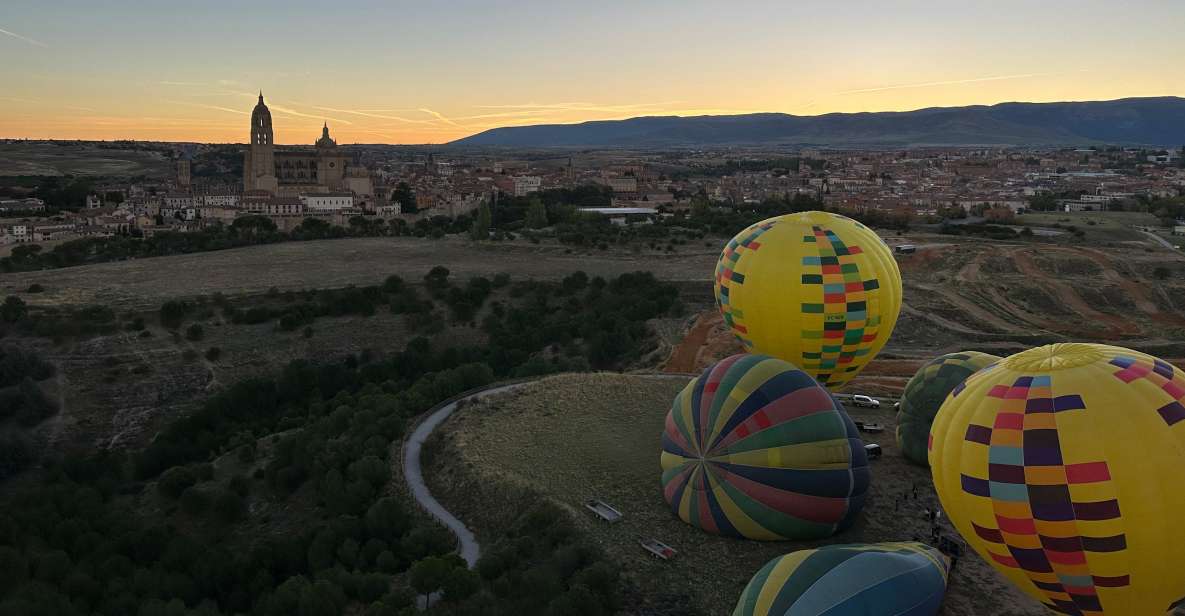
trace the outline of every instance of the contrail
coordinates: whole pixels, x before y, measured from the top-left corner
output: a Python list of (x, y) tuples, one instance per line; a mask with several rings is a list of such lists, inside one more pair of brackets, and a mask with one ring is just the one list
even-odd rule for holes
[(995, 81), (1032, 78), (1057, 75), (1065, 73), (1052, 72), (1054, 73), (1035, 73), (985, 77), (955, 80), (902, 84), (879, 87), (848, 90), (835, 92), (834, 95), (844, 95), (860, 93), (869, 93), (902, 89), (919, 88)]
[(249, 112), (242, 110), (219, 106), (172, 100), (165, 100), (170, 103), (194, 107), (215, 110), (243, 115), (250, 115)]
[(460, 125), (454, 122), (440, 113), (430, 109), (424, 108), (419, 108), (418, 110), (433, 116), (444, 122), (453, 126), (461, 127)]
[(6, 35), (36, 46), (44, 48), (48, 48), (48, 45), (39, 41), (2, 29), (0, 29), (0, 34)]
[(373, 112), (374, 111), (353, 110), (333, 108), (313, 105), (305, 105), (315, 109), (337, 113), (343, 113), (380, 119), (387, 119), (394, 120), (406, 123), (421, 124), (428, 124), (433, 123), (429, 120), (415, 120), (399, 116), (385, 115)]

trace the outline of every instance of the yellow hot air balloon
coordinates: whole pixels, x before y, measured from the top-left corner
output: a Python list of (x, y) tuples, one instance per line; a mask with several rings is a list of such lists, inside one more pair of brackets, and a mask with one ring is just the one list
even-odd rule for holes
[(890, 250), (872, 230), (858, 222), (838, 214), (812, 211), (775, 217), (748, 227), (729, 242), (719, 258), (715, 274), (716, 301), (727, 324), (748, 352), (770, 355), (797, 365), (827, 387), (839, 387), (854, 377), (883, 347), (889, 339), (900, 310), (902, 291), (900, 272)]
[(988, 563), (1055, 613), (1145, 616), (1162, 615), (1185, 599), (1185, 526), (1179, 521), (1185, 510), (1185, 374), (1169, 363), (1142, 353), (1108, 345), (1067, 343), (1034, 348), (1012, 356), (969, 377), (946, 398), (931, 429), (929, 458), (937, 494), (959, 532)]

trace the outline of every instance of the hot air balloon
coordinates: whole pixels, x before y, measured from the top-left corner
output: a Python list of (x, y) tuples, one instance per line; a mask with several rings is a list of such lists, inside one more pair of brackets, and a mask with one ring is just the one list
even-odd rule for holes
[(907, 460), (927, 466), (928, 449), (927, 445), (931, 424), (941, 405), (951, 391), (973, 373), (1001, 359), (996, 356), (974, 351), (966, 351), (939, 356), (925, 364), (912, 378), (905, 387), (897, 415), (896, 441)]
[(920, 543), (897, 543), (834, 545), (794, 552), (771, 560), (751, 580), (744, 590), (732, 616), (833, 616), (850, 615), (873, 616), (932, 616), (938, 613), (944, 597), (949, 566), (945, 557), (935, 549)]
[(1023, 351), (976, 373), (950, 393), (933, 423), (929, 459), (936, 490), (955, 527), (983, 558), (1024, 591), (1056, 613), (1146, 616), (1165, 613), (1185, 599), (1185, 526), (1179, 521), (1185, 510), (1185, 405), (1185, 374), (1161, 359), (1127, 349), (1099, 344), (1062, 343)]
[(890, 250), (871, 229), (845, 216), (822, 212), (806, 212), (770, 218), (745, 229), (727, 244), (717, 263), (714, 286), (717, 303), (727, 325), (748, 352), (767, 354), (794, 363), (827, 387), (840, 386), (852, 379), (886, 345), (898, 317), (902, 293), (900, 273)]
[(811, 376), (782, 360), (766, 356), (739, 354), (712, 365), (678, 394), (666, 419), (661, 456), (663, 495), (678, 518), (714, 534), (763, 540), (824, 538), (851, 525), (863, 504), (870, 479), (866, 455), (854, 425), (841, 406)]

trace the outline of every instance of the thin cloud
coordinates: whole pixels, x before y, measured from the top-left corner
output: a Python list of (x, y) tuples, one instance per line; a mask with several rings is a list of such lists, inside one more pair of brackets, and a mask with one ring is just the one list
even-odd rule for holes
[(406, 123), (419, 124), (430, 124), (434, 122), (428, 120), (415, 120), (399, 116), (387, 115), (366, 110), (354, 110), (333, 108), (313, 105), (307, 105), (315, 109), (337, 113), (343, 113), (379, 119), (388, 119)]
[(203, 87), (209, 84), (199, 82), (173, 81), (165, 80), (156, 82), (160, 85), (170, 86), (187, 87)]
[(247, 111), (220, 106), (188, 102), (183, 101), (167, 100), (169, 103), (194, 107), (215, 110), (243, 115), (251, 115)]
[(433, 110), (425, 108), (419, 108), (418, 110), (433, 116), (443, 122), (456, 127), (462, 127), (460, 125), (441, 114)]
[(14, 38), (32, 45), (44, 48), (48, 48), (48, 45), (39, 41), (4, 29), (0, 29), (0, 34), (2, 34)]
[(666, 106), (683, 104), (685, 101), (668, 101), (664, 102), (606, 105), (584, 102), (568, 102), (540, 104), (535, 102), (513, 105), (496, 105), (478, 106), (479, 109), (540, 109), (564, 111), (586, 111), (619, 112), (652, 108), (661, 108)]
[(932, 87), (1008, 80), (1025, 79), (1066, 74), (1062, 72), (1047, 72), (1045, 73), (1037, 73), (994, 76), (942, 81), (911, 83), (840, 91), (833, 94), (838, 95), (846, 95), (864, 93), (872, 93), (895, 90)]

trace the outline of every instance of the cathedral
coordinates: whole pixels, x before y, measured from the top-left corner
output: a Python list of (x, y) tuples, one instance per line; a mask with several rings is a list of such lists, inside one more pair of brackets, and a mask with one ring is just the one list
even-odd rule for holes
[(365, 168), (351, 165), (351, 157), (338, 150), (336, 142), (330, 137), (327, 123), (323, 128), (322, 135), (311, 150), (306, 148), (277, 150), (275, 146), (271, 114), (261, 94), (251, 116), (251, 136), (244, 160), (244, 191), (263, 190), (275, 196), (293, 197), (303, 194), (345, 192), (352, 192), (358, 195), (371, 195), (372, 191), (369, 174)]

